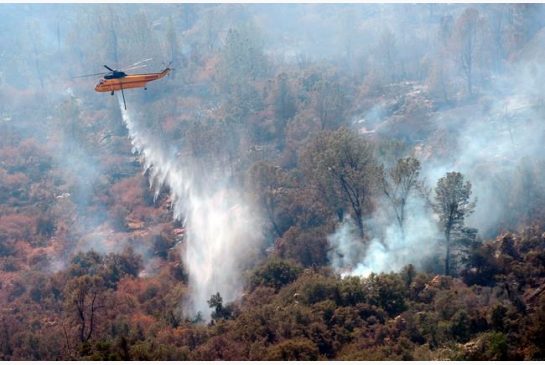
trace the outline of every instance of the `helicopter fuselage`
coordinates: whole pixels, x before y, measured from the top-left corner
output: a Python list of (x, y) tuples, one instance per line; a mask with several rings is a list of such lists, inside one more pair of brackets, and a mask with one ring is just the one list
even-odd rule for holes
[(114, 71), (110, 74), (107, 75), (99, 81), (95, 88), (96, 92), (113, 92), (115, 91), (133, 88), (145, 88), (148, 82), (157, 80), (163, 78), (170, 72), (170, 68), (166, 67), (163, 71), (158, 73), (136, 74), (127, 75), (123, 72), (119, 71)]

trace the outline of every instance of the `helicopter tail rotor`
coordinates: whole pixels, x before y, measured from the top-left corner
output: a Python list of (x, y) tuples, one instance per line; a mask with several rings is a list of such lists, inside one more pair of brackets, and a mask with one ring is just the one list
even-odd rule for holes
[(170, 72), (175, 71), (175, 68), (172, 68), (171, 66), (173, 62), (174, 61), (171, 61), (167, 64), (166, 65), (163, 61), (163, 70), (167, 70), (168, 68), (169, 72), (167, 75), (168, 76), (169, 76), (170, 78), (171, 74)]

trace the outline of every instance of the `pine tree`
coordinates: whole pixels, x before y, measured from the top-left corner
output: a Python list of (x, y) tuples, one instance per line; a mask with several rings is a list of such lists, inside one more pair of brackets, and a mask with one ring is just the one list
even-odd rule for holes
[(448, 172), (444, 178), (440, 178), (435, 189), (435, 203), (433, 207), (435, 211), (439, 216), (439, 220), (440, 226), (445, 236), (446, 253), (445, 260), (445, 275), (449, 275), (451, 263), (451, 253), (452, 249), (451, 244), (455, 235), (460, 235), (463, 231), (465, 217), (473, 212), (476, 202), (470, 202), (471, 188), (471, 184), (468, 180), (464, 182), (464, 176), (458, 172)]

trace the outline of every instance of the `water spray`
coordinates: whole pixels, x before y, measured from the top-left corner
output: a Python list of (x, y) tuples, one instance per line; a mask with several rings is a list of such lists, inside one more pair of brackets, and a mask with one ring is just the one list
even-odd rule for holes
[[(122, 100), (118, 98), (123, 121), (126, 125), (133, 148), (133, 152), (141, 156), (144, 172), (148, 172), (150, 185), (157, 198), (163, 186), (168, 186), (171, 196), (173, 215), (176, 220), (181, 220), (186, 227), (185, 246), (182, 251), (184, 263), (189, 275), (190, 297), (185, 302), (186, 315), (195, 315), (200, 312), (205, 318), (211, 313), (206, 300), (218, 291), (226, 302), (233, 301), (241, 294), (242, 288), (241, 270), (247, 265), (255, 248), (261, 239), (260, 226), (255, 214), (238, 189), (212, 169), (196, 169), (191, 167), (197, 164), (187, 157), (182, 160), (166, 148), (163, 141), (144, 130), (136, 118), (123, 108)], [(196, 175), (195, 171), (207, 171)]]

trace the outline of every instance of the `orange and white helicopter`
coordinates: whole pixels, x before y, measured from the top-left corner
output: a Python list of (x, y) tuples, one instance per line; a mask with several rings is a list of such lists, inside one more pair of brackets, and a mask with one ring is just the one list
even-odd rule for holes
[(100, 92), (110, 92), (113, 96), (115, 91), (121, 91), (125, 108), (126, 110), (126, 104), (124, 94), (124, 89), (137, 88), (143, 88), (147, 91), (147, 83), (153, 81), (160, 79), (168, 75), (172, 69), (168, 66), (160, 72), (156, 73), (132, 74), (128, 74), (125, 72), (139, 68), (146, 67), (146, 65), (139, 65), (142, 63), (152, 59), (145, 59), (127, 67), (125, 71), (113, 69), (106, 65), (103, 66), (109, 71), (107, 72), (77, 76), (80, 77), (87, 77), (101, 75), (105, 75), (99, 81), (95, 88), (95, 91)]

